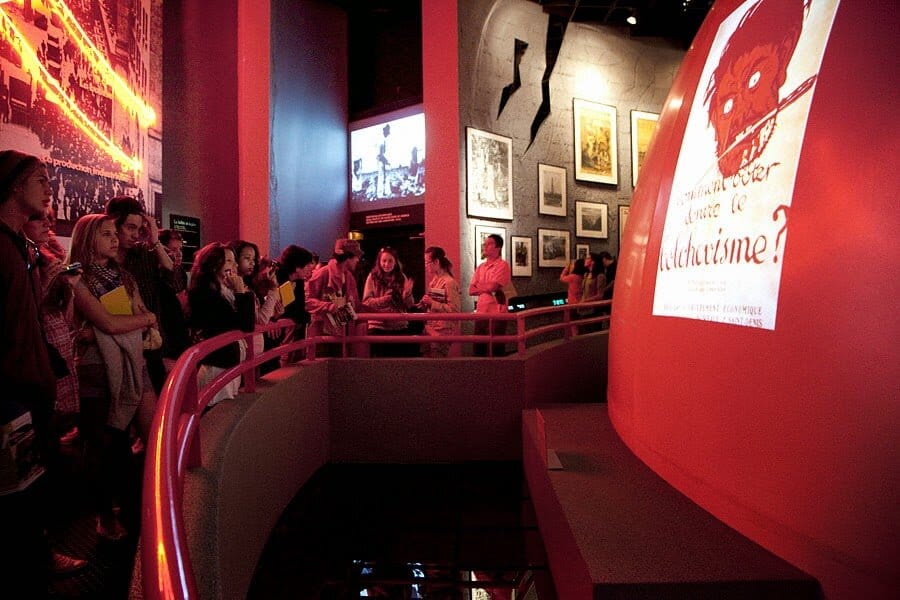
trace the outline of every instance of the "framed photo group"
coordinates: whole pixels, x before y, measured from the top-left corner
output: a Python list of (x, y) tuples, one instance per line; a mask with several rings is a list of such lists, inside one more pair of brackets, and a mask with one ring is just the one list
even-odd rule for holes
[(585, 181), (616, 185), (618, 184), (618, 167), (616, 109), (615, 107), (576, 98), (573, 102), (574, 130), (574, 145), (575, 179)]
[(539, 267), (564, 267), (570, 261), (570, 232), (567, 230), (546, 229), (538, 228), (538, 255), (539, 259), (538, 264)]
[[(471, 127), (466, 127), (466, 191), (467, 213), (470, 217), (512, 221), (514, 216), (512, 165), (512, 139)], [(587, 100), (575, 98), (573, 102), (574, 180), (618, 186), (617, 107)], [(482, 257), (482, 246), (487, 235), (498, 234), (504, 239), (502, 257), (510, 261), (513, 277), (530, 277), (533, 273), (535, 248), (533, 236), (508, 235), (504, 227), (489, 225), (475, 225), (475, 257)], [(538, 163), (538, 214), (565, 218), (569, 216), (567, 185), (568, 176), (566, 167)], [(630, 116), (632, 184), (636, 185), (659, 119), (656, 113), (632, 110)], [(538, 228), (537, 233), (537, 267), (563, 267), (570, 261), (571, 233), (564, 229)], [(575, 236), (579, 238), (609, 239), (609, 206), (603, 202), (576, 201), (575, 206)], [(620, 249), (630, 209), (629, 205), (619, 205), (617, 218), (618, 239)], [(579, 243), (574, 246), (575, 258), (585, 258), (591, 250), (589, 243)]]
[(632, 166), (632, 185), (636, 188), (639, 172), (643, 165), (651, 141), (655, 132), (659, 116), (659, 114), (633, 110), (631, 113), (631, 134)]
[(468, 216), (505, 220), (513, 220), (512, 151), (512, 139), (467, 126), (466, 132), (467, 208)]
[(532, 237), (512, 236), (511, 238), (512, 254), (511, 268), (513, 277), (528, 277), (532, 276), (532, 266), (533, 260), (532, 241)]
[(475, 255), (476, 259), (483, 258), (482, 248), (485, 241), (489, 235), (494, 234), (499, 235), (503, 240), (503, 246), (501, 250), (501, 258), (508, 260), (508, 242), (505, 228), (501, 227), (482, 225), (475, 225)]
[(582, 202), (576, 202), (576, 236), (589, 238), (604, 239), (608, 239), (608, 205), (600, 203)]
[(538, 164), (539, 214), (567, 217), (566, 172), (565, 168), (552, 166), (544, 164)]

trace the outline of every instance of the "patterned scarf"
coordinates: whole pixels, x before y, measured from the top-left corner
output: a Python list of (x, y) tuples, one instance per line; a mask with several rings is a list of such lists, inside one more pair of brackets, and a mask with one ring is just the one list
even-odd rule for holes
[[(104, 294), (109, 292), (126, 283), (124, 280), (122, 271), (116, 265), (110, 266), (94, 263), (87, 266), (85, 270), (83, 279), (93, 295), (98, 298)], [(126, 290), (132, 295), (126, 284)]]

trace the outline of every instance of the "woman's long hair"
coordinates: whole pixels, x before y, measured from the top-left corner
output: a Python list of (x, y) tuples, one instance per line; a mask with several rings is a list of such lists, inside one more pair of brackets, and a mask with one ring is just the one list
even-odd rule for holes
[[(92, 284), (96, 282), (91, 268), (100, 258), (96, 248), (96, 241), (101, 227), (107, 222), (115, 221), (113, 217), (105, 214), (90, 214), (80, 217), (74, 226), (71, 241), (67, 262), (69, 264), (76, 262), (81, 262), (84, 270), (83, 277), (87, 283)], [(133, 295), (136, 285), (130, 274), (120, 268), (115, 259), (109, 259), (108, 266), (117, 270), (129, 295)]]
[(254, 280), (259, 272), (260, 254), (258, 247), (255, 243), (243, 240), (234, 240), (226, 245), (234, 252), (236, 262), (238, 262), (241, 252), (246, 248), (251, 248), (254, 253), (254, 265), (253, 269), (249, 275), (243, 277), (245, 284), (250, 288), (252, 288)]
[(602, 261), (602, 253), (590, 253), (592, 260), (592, 265), (590, 271), (591, 277), (596, 277), (599, 275), (603, 275), (605, 271), (605, 268)]
[(226, 262), (226, 250), (231, 249), (219, 242), (213, 242), (206, 245), (195, 254), (193, 266), (191, 270), (190, 289), (197, 289), (209, 288), (221, 293), (221, 285), (218, 274)]
[[(375, 258), (375, 263), (371, 272), (374, 280), (380, 285), (385, 288), (402, 291), (404, 282), (406, 278), (402, 270), (402, 266), (397, 253), (392, 247), (383, 247), (378, 252)], [(384, 253), (390, 254), (395, 259), (395, 266), (390, 272), (386, 272), (381, 268), (380, 259)]]
[(426, 248), (425, 253), (430, 256), (431, 260), (437, 260), (444, 271), (451, 277), (453, 277), (452, 270), (452, 263), (447, 259), (445, 250), (440, 247), (433, 246)]
[(114, 221), (113, 217), (103, 214), (91, 214), (80, 217), (73, 229), (71, 243), (67, 263), (80, 262), (86, 267), (96, 262), (99, 258), (96, 248), (96, 239), (103, 224), (109, 221)]
[(574, 263), (571, 272), (571, 274), (582, 276), (588, 273), (588, 271), (585, 265), (585, 260), (582, 258), (578, 258)]

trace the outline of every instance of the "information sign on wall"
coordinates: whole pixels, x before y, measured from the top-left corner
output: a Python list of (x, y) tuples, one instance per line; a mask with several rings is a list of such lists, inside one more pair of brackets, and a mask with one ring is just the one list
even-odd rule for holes
[(199, 248), (201, 243), (200, 218), (188, 216), (173, 214), (169, 214), (170, 228), (181, 233), (183, 241), (183, 261), (189, 268), (193, 261), (194, 254)]
[(652, 314), (722, 322), (772, 330), (775, 326), (781, 271), (785, 254), (791, 202), (804, 133), (819, 69), (839, 0), (748, 0), (722, 22), (712, 45), (693, 101), (675, 171), (662, 237)]

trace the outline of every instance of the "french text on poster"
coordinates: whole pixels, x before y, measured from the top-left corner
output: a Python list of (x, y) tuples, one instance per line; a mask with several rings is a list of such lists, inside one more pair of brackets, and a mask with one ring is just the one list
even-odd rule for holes
[(817, 78), (838, 0), (813, 0), (806, 11), (803, 0), (748, 0), (723, 21), (712, 44), (691, 109), (672, 183), (658, 261), (653, 314), (726, 323), (771, 330), (775, 328), (778, 296), (788, 234), (790, 210), (805, 129)]

